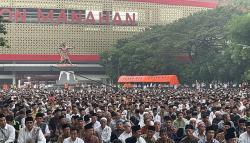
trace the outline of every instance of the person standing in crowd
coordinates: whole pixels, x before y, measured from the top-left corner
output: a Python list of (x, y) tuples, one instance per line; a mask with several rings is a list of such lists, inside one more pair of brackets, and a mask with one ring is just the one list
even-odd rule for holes
[(155, 142), (158, 143), (174, 143), (174, 141), (168, 137), (167, 130), (165, 129), (161, 129), (160, 132), (160, 138)]
[(216, 111), (215, 113), (215, 117), (212, 121), (212, 124), (217, 124), (221, 121), (222, 117), (222, 115), (220, 111)]
[(46, 143), (46, 140), (40, 128), (39, 127), (35, 127), (34, 125), (34, 121), (32, 117), (28, 117), (26, 118), (25, 119), (25, 127), (20, 130), (18, 138), (18, 143), (34, 143), (32, 142), (41, 143)]
[(153, 108), (153, 121), (156, 122), (157, 121), (161, 123), (161, 117), (158, 112), (157, 109), (158, 108)]
[(100, 143), (100, 142), (99, 138), (95, 135), (94, 126), (93, 128), (93, 123), (88, 123), (90, 124), (85, 125), (84, 129), (85, 129), (84, 137), (83, 138), (84, 142), (89, 143)]
[(155, 121), (154, 124), (155, 129), (155, 133), (154, 136), (156, 140), (160, 138), (160, 137), (159, 133), (160, 135), (161, 123), (159, 121)]
[(250, 143), (250, 122), (249, 120), (246, 124), (246, 132), (242, 133), (239, 137), (239, 143)]
[(26, 115), (25, 113), (27, 112), (23, 109), (21, 109), (18, 113), (17, 111), (18, 114), (15, 118), (19, 123), (21, 126), (22, 127), (26, 126), (25, 125), (25, 120), (24, 122)]
[(141, 130), (140, 125), (135, 125), (137, 126), (132, 126), (132, 137), (127, 138), (125, 141), (127, 143), (146, 143), (146, 142), (141, 136)]
[(250, 121), (250, 109), (249, 108), (245, 110), (246, 116), (245, 114), (245, 118), (249, 123)]
[(123, 121), (121, 120), (117, 120), (116, 124), (116, 128), (111, 132), (111, 137), (110, 141), (112, 142), (113, 140), (118, 139), (119, 136), (124, 132)]
[(132, 131), (131, 127), (132, 127), (131, 123), (129, 121), (125, 121), (124, 124), (124, 132), (118, 137), (119, 141), (120, 139), (122, 143), (125, 143), (125, 140), (130, 137), (132, 136)]
[(44, 119), (44, 114), (42, 113), (37, 113), (36, 116), (36, 121), (34, 125), (34, 126), (39, 127), (40, 127), (40, 128), (42, 131), (47, 141), (49, 140), (50, 136), (50, 131), (48, 126), (45, 122), (44, 124), (44, 120), (43, 117)]
[(201, 140), (205, 140), (206, 132), (206, 127), (204, 122), (202, 121), (200, 121), (197, 125), (198, 130), (194, 131), (193, 135), (195, 136), (193, 137), (199, 138)]
[(237, 128), (236, 129), (237, 137), (238, 137), (243, 133), (246, 131), (246, 120), (244, 118), (240, 118), (242, 119), (239, 119)]
[(191, 125), (186, 125), (185, 127), (186, 137), (185, 137), (179, 142), (182, 143), (198, 143), (199, 139), (194, 136), (193, 137), (194, 127)]
[[(151, 119), (146, 117), (146, 119), (144, 116), (144, 125), (141, 129), (141, 133), (144, 134), (146, 134), (149, 126), (150, 126)], [(145, 115), (145, 114), (144, 113), (144, 115)]]
[(7, 124), (8, 124), (14, 127), (15, 129), (15, 143), (17, 140), (18, 134), (21, 127), (21, 126), (18, 121), (17, 122), (14, 118), (14, 115), (8, 115), (7, 114), (6, 119)]
[(206, 137), (204, 139), (200, 139), (198, 143), (221, 143), (215, 139), (215, 129), (213, 125), (212, 125), (206, 128)]
[(164, 127), (167, 131), (168, 137), (173, 140), (176, 141), (177, 141), (177, 129), (174, 127), (172, 119), (170, 116), (166, 116), (164, 117), (165, 125), (163, 125), (163, 129)]
[(231, 117), (230, 117), (229, 113), (225, 113), (224, 115), (223, 113), (223, 118), (222, 116), (223, 120), (221, 120), (218, 124), (219, 129), (223, 129), (224, 125), (225, 122), (229, 122), (231, 127), (234, 127), (234, 123), (231, 121)]
[(224, 125), (223, 131), (217, 134), (216, 137), (216, 141), (217, 139), (220, 143), (221, 142), (225, 141), (225, 136), (226, 132), (230, 127), (231, 129), (231, 123), (229, 122), (225, 122)]
[(147, 133), (143, 135), (142, 136), (147, 143), (155, 143), (156, 142), (156, 138), (154, 137), (155, 131), (155, 127), (153, 126), (148, 126)]
[(60, 109), (56, 109), (54, 112), (54, 117), (51, 118), (49, 124), (49, 128), (51, 132), (51, 140), (56, 142), (58, 138), (60, 133), (60, 129), (59, 124), (60, 126), (59, 119), (60, 115), (61, 117), (61, 111)]
[(205, 113), (207, 112), (202, 112), (201, 117), (203, 124), (204, 122), (205, 127), (211, 126), (212, 124), (209, 119), (209, 114)]
[(84, 129), (85, 124), (86, 125), (82, 117), (78, 117), (78, 124), (77, 129), (79, 130), (78, 134), (79, 133), (78, 137), (81, 138), (83, 137)]
[(236, 105), (231, 108), (231, 113), (230, 117), (232, 122), (234, 123), (235, 127), (238, 127), (238, 122), (240, 118), (240, 115), (238, 114), (239, 110), (237, 106)]
[(91, 121), (93, 125), (95, 131), (97, 131), (100, 126), (101, 128), (101, 125), (99, 121), (97, 119), (97, 114), (95, 113), (91, 113)]
[[(193, 125), (191, 126), (196, 127), (197, 123), (197, 119), (195, 118), (190, 118), (189, 123), (189, 125)], [(196, 129), (195, 127), (195, 131), (198, 131)]]
[(70, 138), (70, 125), (69, 124), (65, 124), (63, 125), (62, 126), (62, 133), (58, 138), (58, 139), (57, 143), (63, 143), (64, 139), (68, 138), (69, 136)]
[(227, 130), (225, 135), (225, 139), (226, 143), (238, 143), (238, 139), (236, 134), (235, 129), (236, 128), (232, 127), (228, 129)]
[(78, 137), (78, 129), (73, 127), (71, 127), (70, 132), (70, 137), (69, 137), (65, 139), (64, 139), (63, 143), (84, 143), (84, 141), (82, 139)]
[(185, 127), (188, 123), (187, 118), (186, 120), (183, 116), (183, 113), (182, 112), (178, 112), (177, 114), (177, 118), (174, 122), (174, 126), (177, 128), (185, 128)]
[(11, 125), (7, 124), (6, 121), (5, 115), (0, 113), (0, 142), (6, 143), (10, 143), (15, 141), (15, 128)]
[(109, 143), (110, 141), (111, 136), (111, 132), (112, 132), (110, 127), (108, 126), (107, 125), (107, 119), (104, 117), (100, 119), (101, 127), (100, 126), (97, 130), (98, 136), (99, 136), (101, 141), (103, 142), (101, 143)]

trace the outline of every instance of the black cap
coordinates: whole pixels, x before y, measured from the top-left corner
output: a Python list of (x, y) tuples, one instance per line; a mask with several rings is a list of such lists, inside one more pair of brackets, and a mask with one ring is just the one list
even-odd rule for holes
[(44, 117), (44, 114), (42, 113), (38, 113), (37, 112), (36, 117)]
[(186, 124), (185, 129), (190, 129), (194, 130), (194, 127), (191, 125), (187, 125)]
[(242, 118), (241, 119), (240, 118), (238, 122), (240, 123), (238, 124), (242, 123), (246, 123), (246, 120)]
[(215, 131), (215, 129), (213, 125), (206, 127), (206, 132), (211, 131), (211, 130)]
[(0, 119), (1, 118), (5, 117), (5, 115), (1, 113), (0, 115)]
[(155, 127), (153, 126), (148, 126), (148, 130), (153, 131), (155, 131)]
[(126, 139), (125, 142), (128, 143), (136, 143), (137, 142), (137, 138), (133, 136), (131, 137)]
[(204, 112), (201, 114), (201, 118), (203, 119), (209, 116), (208, 113)]
[(235, 133), (235, 128), (232, 127), (232, 128), (227, 129), (225, 136), (225, 140), (229, 140), (235, 138), (237, 138), (236, 131)]
[(97, 114), (96, 113), (92, 113), (91, 116), (97, 116)]
[(89, 115), (85, 115), (84, 118), (85, 123), (86, 122), (90, 121), (90, 119)]
[(62, 127), (62, 129), (68, 128), (72, 127), (68, 124), (63, 124)]
[(74, 117), (73, 115), (71, 119), (77, 120), (79, 117), (78, 115), (74, 115)]
[(27, 110), (26, 113), (27, 114), (31, 114), (33, 112), (31, 110)]
[(137, 126), (132, 126), (132, 131), (135, 132), (141, 129), (140, 126), (141, 125), (135, 125)]
[(14, 116), (12, 115), (8, 115), (4, 118), (6, 118), (6, 121), (8, 121), (12, 122), (14, 120)]
[(172, 118), (169, 116), (165, 116), (164, 119), (166, 121), (170, 121), (168, 120), (172, 121)]
[(93, 123), (90, 123), (84, 126), (84, 128), (85, 130), (90, 129), (94, 128), (93, 127)]
[(25, 123), (29, 121), (33, 121), (32, 122), (34, 121), (32, 117), (26, 117), (25, 119)]
[(250, 126), (250, 121), (248, 121), (247, 123), (246, 121), (246, 126)]

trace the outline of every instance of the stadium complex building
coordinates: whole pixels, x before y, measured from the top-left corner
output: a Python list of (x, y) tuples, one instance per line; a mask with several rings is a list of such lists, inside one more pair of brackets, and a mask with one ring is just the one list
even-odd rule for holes
[[(115, 43), (119, 39), (126, 38), (143, 31), (146, 28), (155, 25), (164, 25), (203, 10), (211, 9), (215, 8), (217, 4), (214, 0), (38, 0), (1, 0), (0, 5), (0, 15), (9, 22), (5, 23), (7, 33), (5, 36), (8, 41), (9, 48), (0, 48), (0, 84), (6, 83), (15, 84), (19, 81), (26, 81), (28, 76), (32, 80), (55, 81), (58, 77), (60, 70), (71, 70), (80, 75), (84, 75), (95, 80), (105, 79), (103, 68), (97, 63), (101, 60), (98, 54), (102, 51), (107, 49)], [(73, 66), (59, 69), (57, 66), (60, 60), (58, 49), (64, 41), (68, 46), (73, 48), (70, 52), (70, 56)], [(80, 81), (85, 79), (78, 77)]]

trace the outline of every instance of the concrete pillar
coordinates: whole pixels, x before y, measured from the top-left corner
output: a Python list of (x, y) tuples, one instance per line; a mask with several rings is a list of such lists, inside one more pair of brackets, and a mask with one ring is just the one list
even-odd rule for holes
[(16, 85), (16, 75), (14, 71), (13, 73), (12, 76), (13, 74), (12, 81), (12, 85)]
[(20, 88), (21, 86), (21, 80), (18, 80), (18, 83), (17, 88)]

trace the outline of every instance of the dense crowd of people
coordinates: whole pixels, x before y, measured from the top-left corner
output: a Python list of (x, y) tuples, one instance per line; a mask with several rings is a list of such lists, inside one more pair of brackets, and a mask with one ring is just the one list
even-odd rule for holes
[(121, 89), (115, 90), (111, 87), (92, 85), (71, 89), (15, 89), (0, 92), (0, 143), (9, 143), (13, 142), (22, 143), (47, 143), (45, 142), (71, 143), (163, 143), (250, 143), (250, 88), (246, 87), (229, 87), (203, 88), (203, 85), (198, 89), (190, 87), (168, 88), (145, 88)]

